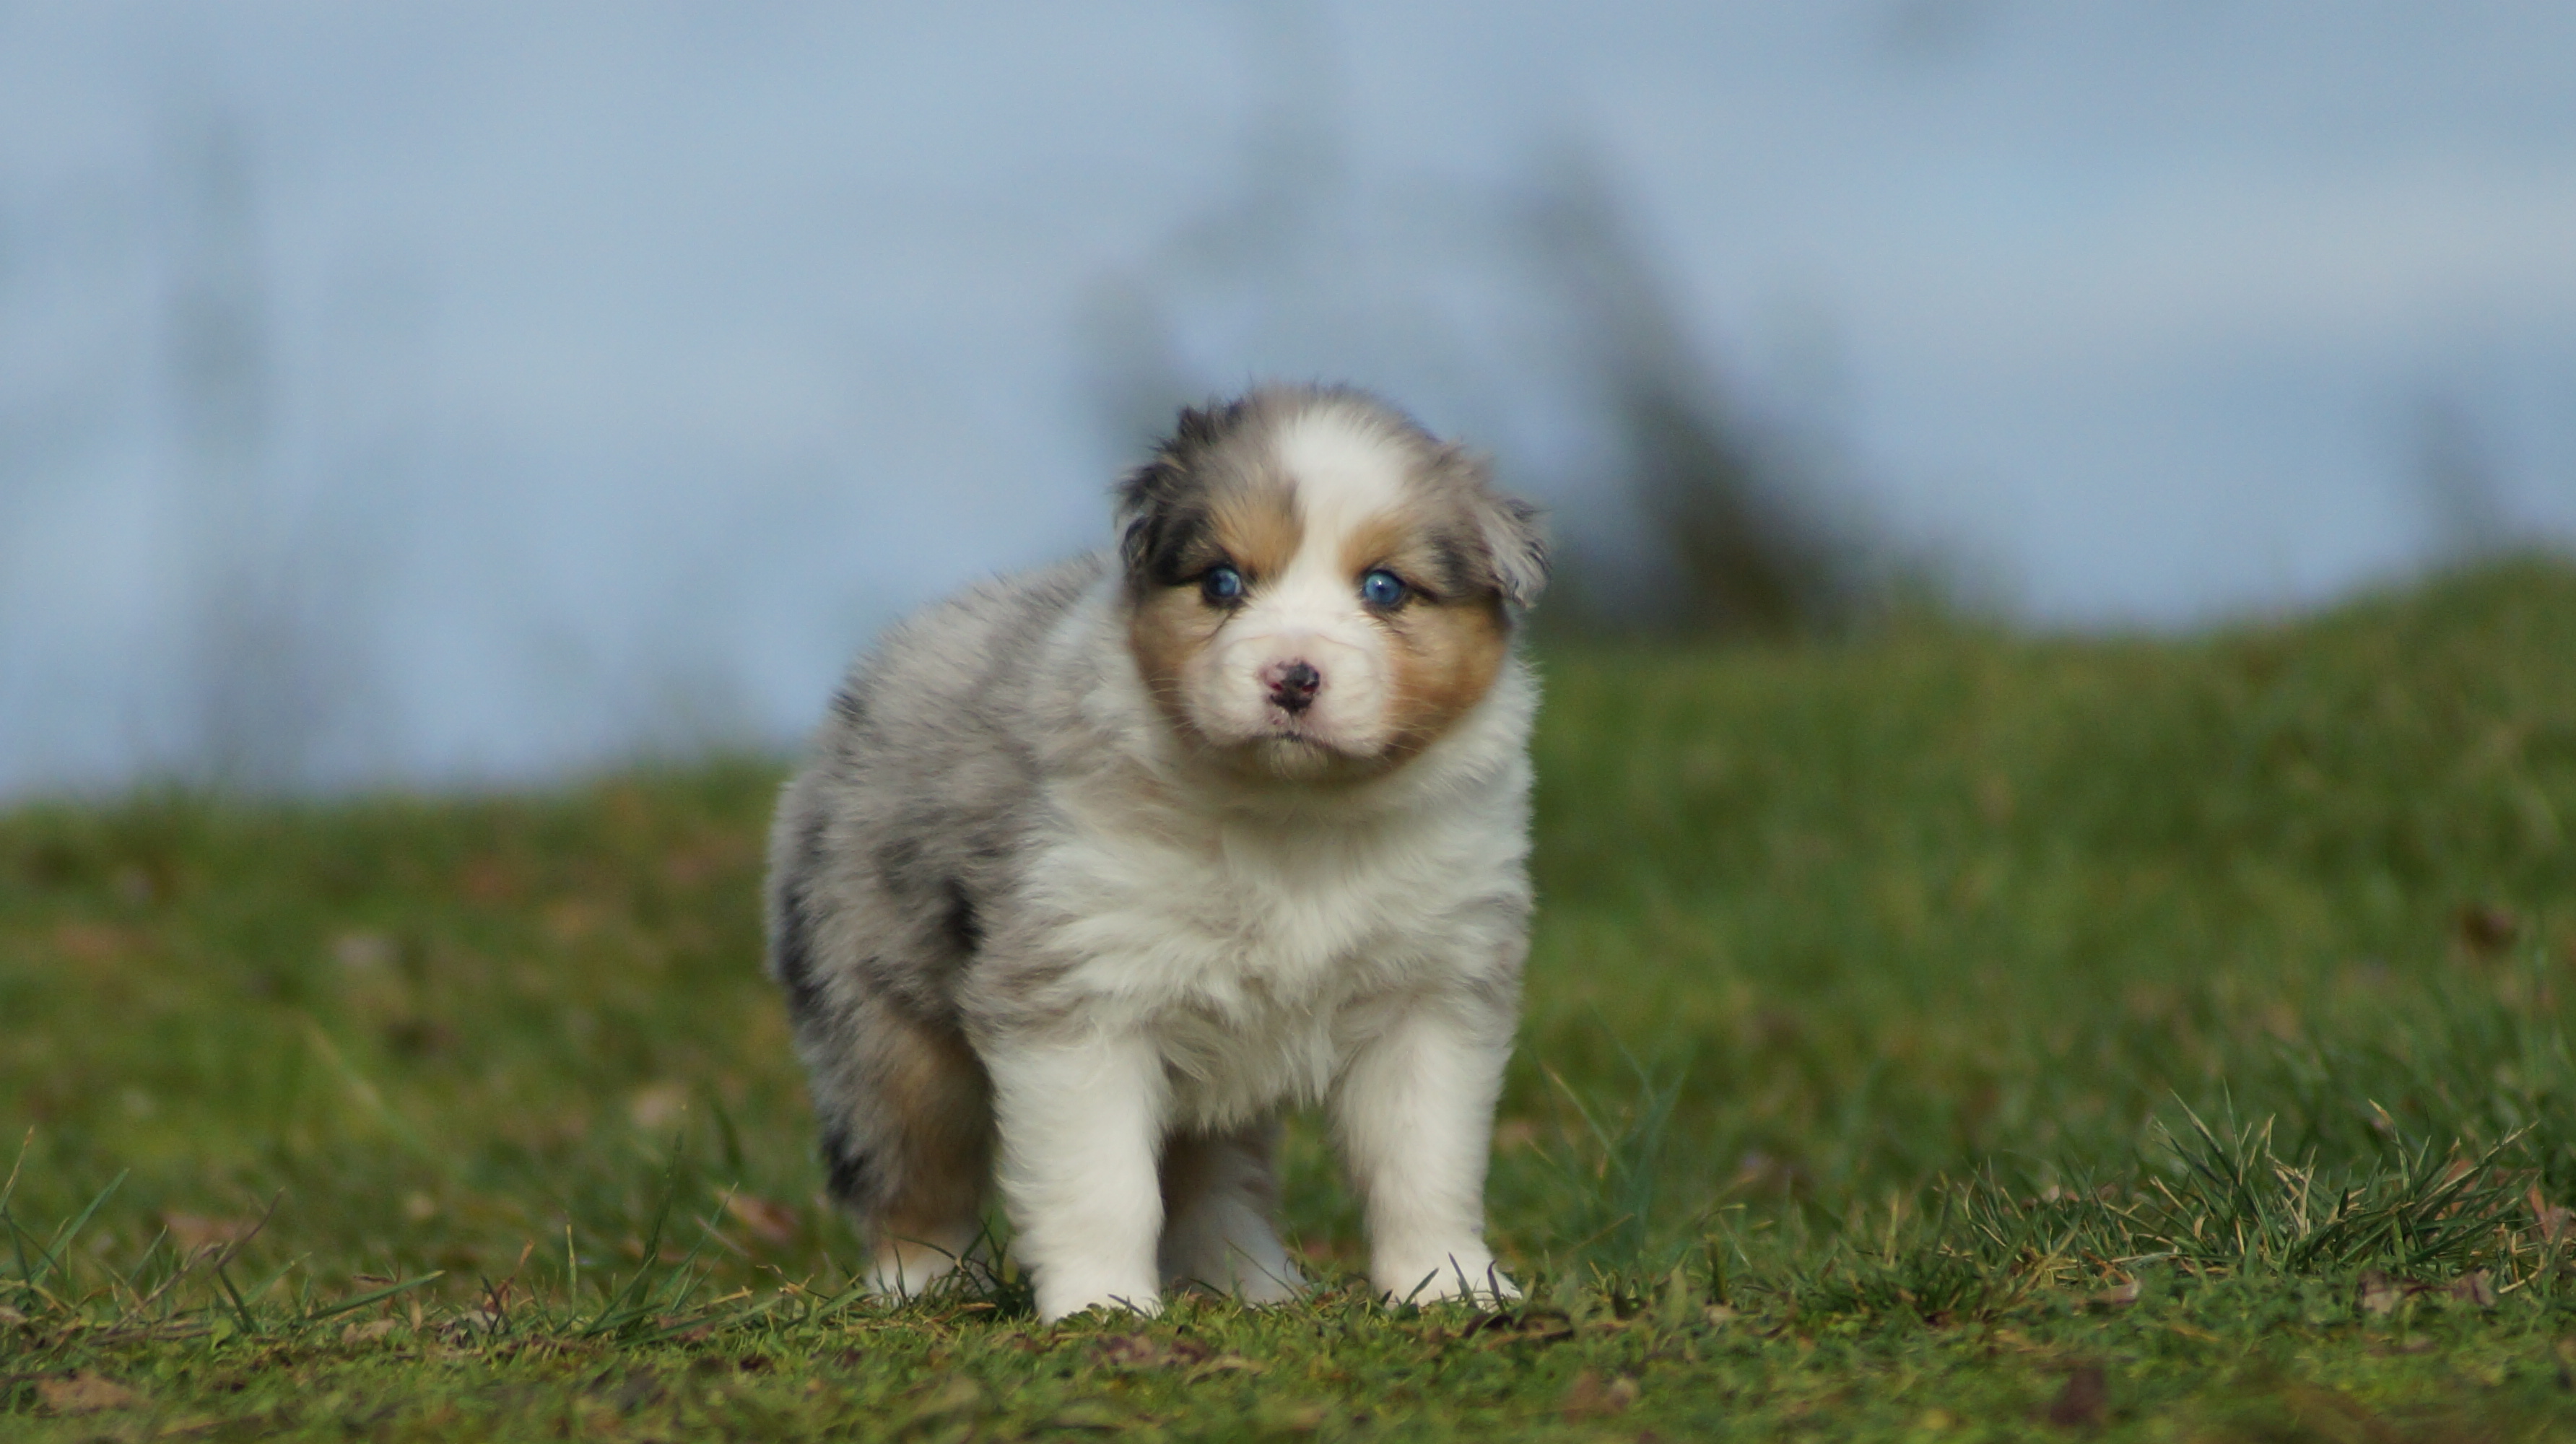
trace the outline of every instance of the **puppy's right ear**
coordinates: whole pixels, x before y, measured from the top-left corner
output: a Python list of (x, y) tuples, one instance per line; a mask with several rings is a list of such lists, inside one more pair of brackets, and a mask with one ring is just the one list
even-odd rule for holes
[(1122, 484), (1116, 518), (1120, 561), (1131, 580), (1139, 584), (1161, 580), (1173, 567), (1177, 502), (1183, 492), (1182, 479), (1167, 457), (1158, 456), (1155, 461), (1137, 469)]
[(1145, 477), (1150, 468), (1141, 468), (1121, 483), (1116, 519), (1119, 557), (1124, 570), (1133, 578), (1142, 575), (1153, 546), (1153, 519)]
[(1191, 501), (1199, 492), (1193, 478), (1195, 462), (1222, 439), (1228, 422), (1242, 411), (1240, 404), (1181, 408), (1172, 433), (1158, 443), (1151, 459), (1128, 474), (1119, 485), (1115, 517), (1121, 563), (1134, 584), (1178, 585), (1182, 578), (1182, 555), (1199, 529)]

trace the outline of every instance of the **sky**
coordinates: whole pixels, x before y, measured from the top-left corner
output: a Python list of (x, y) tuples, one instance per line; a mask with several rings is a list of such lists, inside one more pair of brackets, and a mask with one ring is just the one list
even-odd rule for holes
[(1104, 540), (1106, 492), (1157, 405), (1271, 376), (1357, 380), (1493, 452), (1499, 473), (1607, 557), (1639, 543), (1563, 279), (1532, 241), (1531, 216), (1572, 196), (1627, 242), (1662, 314), (1734, 414), (1798, 444), (1817, 501), (2029, 626), (2174, 629), (2319, 605), (2478, 546), (2576, 539), (2576, 9), (2355, 0), (1851, 0), (1729, 4), (960, 4), (0, 3), (0, 797), (106, 789), (172, 773), (321, 787), (502, 784), (710, 745), (788, 746), (876, 627), (954, 585)]

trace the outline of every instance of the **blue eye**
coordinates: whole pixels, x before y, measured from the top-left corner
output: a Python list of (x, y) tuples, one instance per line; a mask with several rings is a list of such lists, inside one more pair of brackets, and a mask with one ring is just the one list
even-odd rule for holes
[(1200, 580), (1202, 595), (1209, 603), (1225, 603), (1240, 599), (1244, 590), (1243, 579), (1239, 571), (1231, 566), (1218, 566), (1204, 573)]
[(1406, 584), (1392, 572), (1382, 569), (1369, 571), (1361, 580), (1360, 590), (1363, 600), (1375, 607), (1390, 608), (1400, 604), (1409, 592)]

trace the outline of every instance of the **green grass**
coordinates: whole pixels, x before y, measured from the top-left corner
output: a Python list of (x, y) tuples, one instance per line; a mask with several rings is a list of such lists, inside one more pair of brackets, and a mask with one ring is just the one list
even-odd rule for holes
[(2066, 641), (1928, 627), (1843, 645), (1690, 654), (1554, 650), (1539, 752), (1539, 929), (1491, 1188), (1497, 1237), (1533, 1299), (1506, 1316), (1378, 1308), (1356, 1286), (1356, 1218), (1311, 1125), (1288, 1141), (1290, 1224), (1326, 1291), (1270, 1314), (1184, 1300), (1161, 1320), (1035, 1324), (1017, 1279), (893, 1309), (851, 1292), (852, 1238), (824, 1205), (784, 1019), (758, 972), (756, 885), (774, 765), (645, 771), (546, 796), (246, 806), (172, 792), (0, 816), (0, 1160), (16, 1158), (0, 1219), (0, 1437), (1152, 1437), (2517, 1439), (2576, 1434), (2575, 1196), (2576, 571), (2537, 562), (2496, 567), (2306, 621), (2184, 641)]

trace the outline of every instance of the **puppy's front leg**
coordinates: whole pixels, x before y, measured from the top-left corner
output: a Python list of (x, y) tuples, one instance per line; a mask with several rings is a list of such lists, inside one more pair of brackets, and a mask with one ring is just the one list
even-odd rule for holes
[(1518, 1297), (1518, 1289), (1496, 1269), (1483, 1234), (1483, 1193), (1494, 1107), (1508, 1050), (1509, 1021), (1473, 998), (1435, 998), (1412, 1002), (1354, 1054), (1333, 1094), (1334, 1122), (1353, 1182), (1363, 1195), (1372, 1248), (1372, 1281), (1383, 1296), (1420, 1302), (1464, 1297), (1488, 1300)]
[(1033, 1273), (1039, 1314), (1051, 1322), (1097, 1304), (1153, 1313), (1159, 1310), (1157, 1248), (1163, 1213), (1156, 1160), (1168, 1093), (1160, 1056), (1143, 1038), (1115, 1033), (1046, 1040), (1015, 1040), (989, 1057), (1001, 1154), (1000, 1183), (1015, 1232), (1013, 1251)]

